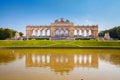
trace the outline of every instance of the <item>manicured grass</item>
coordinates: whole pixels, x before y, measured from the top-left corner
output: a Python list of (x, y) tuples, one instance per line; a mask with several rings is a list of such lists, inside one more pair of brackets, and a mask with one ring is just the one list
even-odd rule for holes
[(13, 53), (17, 53), (15, 54), (19, 53), (21, 54), (21, 55), (26, 53), (39, 54), (119, 54), (120, 56), (120, 50), (110, 50), (106, 49), (108, 50), (98, 49), (2, 49), (4, 50), (0, 50), (0, 55), (5, 56), (7, 56), (9, 53), (11, 56), (8, 57), (11, 57), (12, 56), (12, 52)]
[(90, 40), (75, 40), (71, 41), (67, 40), (25, 40), (27, 41), (19, 40), (0, 40), (0, 47), (97, 47), (95, 46), (100, 47), (120, 47), (120, 41), (104, 41)]

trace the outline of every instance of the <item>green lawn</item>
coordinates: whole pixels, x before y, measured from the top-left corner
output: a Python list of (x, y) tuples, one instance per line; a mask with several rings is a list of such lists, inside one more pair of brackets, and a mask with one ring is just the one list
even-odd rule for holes
[(104, 41), (90, 40), (75, 40), (71, 41), (67, 40), (24, 40), (26, 41), (20, 40), (0, 40), (0, 47), (92, 47), (90, 46), (94, 47), (98, 46), (96, 47), (120, 47), (120, 41)]

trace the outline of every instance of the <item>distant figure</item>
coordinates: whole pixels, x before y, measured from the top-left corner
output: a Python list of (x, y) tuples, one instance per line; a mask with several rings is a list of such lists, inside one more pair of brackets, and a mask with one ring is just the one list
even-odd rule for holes
[(107, 40), (111, 40), (109, 33), (108, 31), (106, 34), (105, 32), (104, 39)]
[(18, 31), (17, 33), (16, 31), (14, 39), (17, 40), (21, 39), (20, 38), (20, 35)]

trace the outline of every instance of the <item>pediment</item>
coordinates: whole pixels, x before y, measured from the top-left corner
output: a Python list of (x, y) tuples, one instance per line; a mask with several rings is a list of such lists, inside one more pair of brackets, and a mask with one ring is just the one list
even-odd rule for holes
[(61, 18), (59, 21), (58, 19), (53, 22), (55, 23), (51, 23), (51, 25), (58, 26), (69, 26), (74, 23), (71, 23), (68, 19), (64, 20), (64, 18)]

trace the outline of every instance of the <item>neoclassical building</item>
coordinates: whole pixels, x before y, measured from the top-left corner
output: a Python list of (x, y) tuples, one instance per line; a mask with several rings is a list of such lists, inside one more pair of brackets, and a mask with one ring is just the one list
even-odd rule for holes
[(32, 26), (30, 25), (26, 26), (26, 37), (29, 38), (42, 38), (40, 39), (45, 38), (52, 40), (72, 40), (85, 38), (89, 39), (98, 37), (98, 25), (91, 25), (93, 26), (88, 25), (84, 26), (86, 25), (79, 26), (79, 25), (77, 26), (73, 25), (75, 24), (69, 21), (70, 20), (65, 20), (62, 18), (59, 20), (55, 20), (54, 23), (51, 23), (50, 26)]

